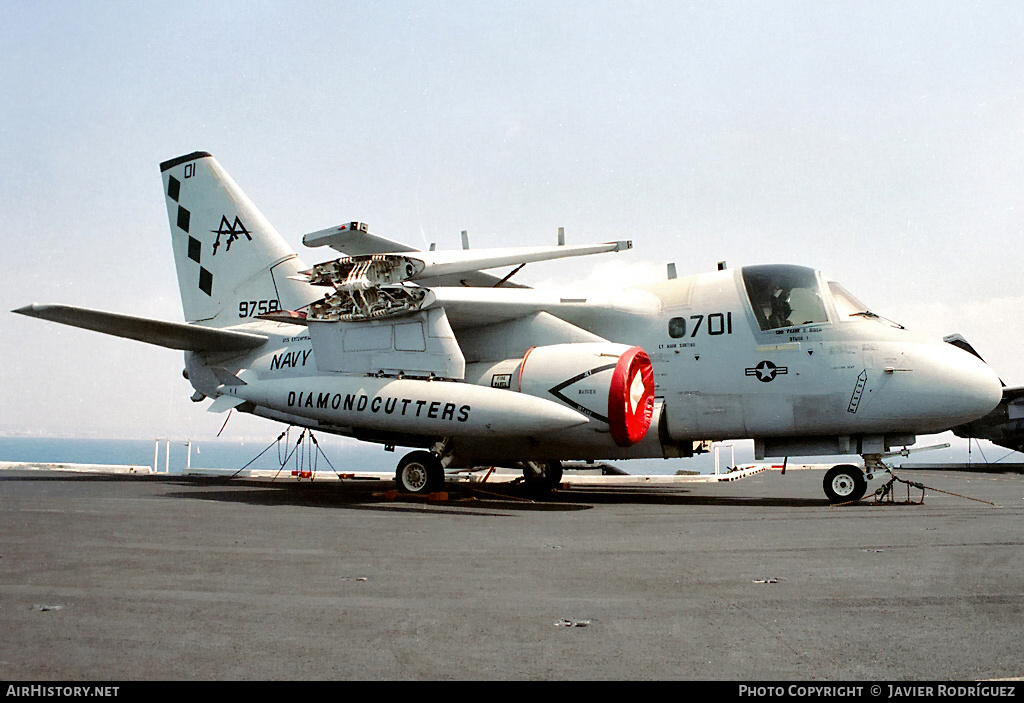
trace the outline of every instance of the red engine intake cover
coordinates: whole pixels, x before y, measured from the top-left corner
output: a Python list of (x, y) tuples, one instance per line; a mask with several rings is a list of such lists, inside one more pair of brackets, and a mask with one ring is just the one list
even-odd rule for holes
[(618, 446), (625, 447), (635, 444), (644, 438), (650, 426), (653, 414), (655, 386), (653, 378), (653, 367), (649, 357), (641, 347), (635, 345), (622, 354), (613, 372), (609, 390), (608, 409), (608, 417), (610, 433)]

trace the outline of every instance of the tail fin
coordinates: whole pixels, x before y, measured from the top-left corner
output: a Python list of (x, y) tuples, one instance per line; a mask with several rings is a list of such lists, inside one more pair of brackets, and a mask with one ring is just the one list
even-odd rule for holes
[(209, 152), (195, 152), (162, 163), (161, 168), (175, 261), (185, 319), (212, 327), (236, 325), (266, 312), (297, 309), (321, 297), (308, 283), (289, 279), (307, 268)]

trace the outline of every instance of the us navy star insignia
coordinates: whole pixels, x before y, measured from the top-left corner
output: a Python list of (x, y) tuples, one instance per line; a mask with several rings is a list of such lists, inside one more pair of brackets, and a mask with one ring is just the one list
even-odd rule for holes
[(777, 366), (770, 361), (765, 360), (753, 367), (745, 368), (745, 376), (756, 376), (760, 382), (770, 382), (775, 379), (777, 375), (788, 374), (788, 367), (782, 366)]

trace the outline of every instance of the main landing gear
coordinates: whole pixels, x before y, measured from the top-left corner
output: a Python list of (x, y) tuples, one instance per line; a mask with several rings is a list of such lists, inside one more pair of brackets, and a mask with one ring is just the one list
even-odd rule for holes
[(444, 472), (440, 458), (432, 452), (420, 450), (409, 453), (398, 464), (395, 481), (399, 490), (406, 493), (415, 494), (426, 494), (442, 490), (444, 486)]
[(528, 494), (532, 496), (541, 496), (547, 494), (561, 483), (563, 472), (561, 463), (557, 459), (544, 462), (530, 461), (523, 463), (524, 481)]
[[(397, 466), (395, 477), (396, 488), (401, 492), (416, 495), (424, 495), (443, 490), (445, 484), (444, 459), (433, 451), (418, 450), (405, 455)], [(563, 474), (561, 462), (555, 460), (541, 462), (531, 461), (522, 463), (524, 484), (529, 495), (536, 497), (546, 495), (561, 482)]]

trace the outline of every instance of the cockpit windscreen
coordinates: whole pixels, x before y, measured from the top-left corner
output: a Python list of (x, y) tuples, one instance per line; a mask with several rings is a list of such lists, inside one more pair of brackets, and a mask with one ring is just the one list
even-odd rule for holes
[(829, 287), (840, 321), (844, 321), (852, 317), (868, 313), (868, 308), (839, 284), (833, 281), (828, 282)]
[(768, 330), (810, 324), (825, 323), (828, 319), (817, 276), (813, 269), (792, 265), (762, 265), (743, 267), (742, 276), (754, 314), (762, 330)]

